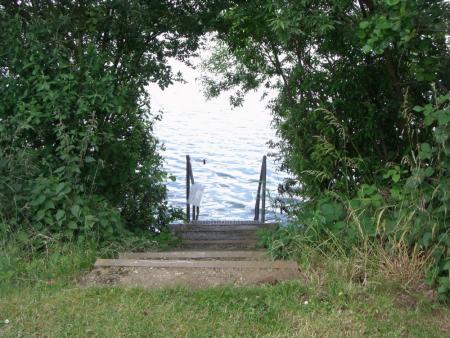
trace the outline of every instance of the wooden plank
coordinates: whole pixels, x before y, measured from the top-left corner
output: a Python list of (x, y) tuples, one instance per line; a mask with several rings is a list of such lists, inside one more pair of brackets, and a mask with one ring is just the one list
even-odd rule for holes
[(218, 225), (223, 224), (223, 225), (248, 224), (255, 224), (259, 225), (270, 224), (279, 224), (277, 223), (263, 223), (259, 221), (255, 221), (231, 220), (224, 220), (220, 221), (214, 220), (199, 220), (197, 221), (193, 221), (189, 223), (192, 224), (214, 224)]
[(255, 230), (244, 230), (232, 231), (224, 230), (226, 231), (221, 230), (217, 230), (213, 231), (205, 230), (194, 231), (190, 230), (178, 230), (173, 232), (181, 236), (186, 235), (203, 235), (207, 236), (210, 235), (211, 237), (216, 236), (230, 236), (247, 237), (245, 236), (252, 237), (257, 237), (257, 231)]
[(195, 232), (200, 231), (198, 232), (209, 231), (207, 232), (215, 231), (222, 232), (226, 231), (229, 232), (252, 231), (256, 231), (262, 228), (255, 225), (230, 225), (226, 226), (222, 225), (181, 225), (179, 226), (171, 227), (174, 231), (179, 232), (184, 232), (188, 231), (191, 232)]
[(233, 269), (287, 269), (298, 270), (298, 266), (296, 262), (290, 261), (219, 261), (221, 260), (213, 261), (185, 260), (144, 260), (122, 259), (97, 259), (94, 267), (132, 267), (155, 268), (193, 268), (200, 269), (204, 268)]
[(206, 222), (202, 221), (194, 221), (189, 223), (169, 224), (169, 228), (174, 229), (186, 227), (190, 228), (205, 227), (221, 227), (225, 228), (232, 227), (254, 227), (258, 229), (266, 228), (271, 229), (275, 229), (280, 225), (277, 223), (264, 223), (264, 224), (257, 222), (238, 222), (240, 223), (234, 222), (223, 222), (225, 221), (218, 222), (210, 221)]
[(218, 231), (210, 232), (193, 232), (187, 231), (189, 232), (177, 232), (176, 234), (184, 240), (200, 240), (204, 241), (209, 240), (207, 241), (214, 240), (246, 240), (257, 241), (258, 239), (256, 233), (242, 232), (216, 232)]
[(217, 243), (213, 244), (209, 243), (199, 245), (194, 240), (192, 243), (182, 244), (179, 248), (183, 250), (187, 250), (198, 251), (198, 250), (211, 251), (224, 250), (228, 251), (241, 250), (245, 250), (252, 251), (256, 249), (255, 243), (237, 244), (232, 244), (228, 243), (224, 244)]
[(120, 259), (222, 259), (245, 258), (260, 259), (269, 257), (267, 251), (171, 251), (169, 252), (148, 252), (134, 253), (130, 252), (126, 253), (120, 253), (119, 256)]
[(195, 244), (200, 245), (207, 244), (211, 244), (212, 245), (217, 244), (228, 245), (226, 244), (232, 245), (236, 245), (243, 244), (254, 245), (256, 244), (256, 240), (185, 240), (181, 243), (191, 245)]

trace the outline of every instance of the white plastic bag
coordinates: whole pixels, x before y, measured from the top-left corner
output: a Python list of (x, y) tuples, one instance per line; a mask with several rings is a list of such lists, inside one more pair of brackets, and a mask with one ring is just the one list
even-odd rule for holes
[(200, 184), (192, 184), (190, 188), (190, 192), (189, 196), (188, 201), (189, 204), (195, 206), (200, 206), (201, 201), (204, 190), (204, 187)]

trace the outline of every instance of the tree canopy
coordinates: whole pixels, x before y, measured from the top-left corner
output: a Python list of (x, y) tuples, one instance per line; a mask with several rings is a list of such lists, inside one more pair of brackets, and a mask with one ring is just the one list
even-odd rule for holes
[(218, 37), (224, 42), (208, 65), (210, 71), (220, 76), (220, 81), (206, 81), (212, 95), (224, 89), (241, 86), (241, 94), (263, 83), (275, 88), (280, 94), (273, 104), (275, 123), (281, 139), (279, 145), (284, 168), (292, 172), (303, 184), (304, 194), (315, 194), (333, 186), (345, 189), (366, 180), (381, 163), (398, 162), (421, 142), (430, 138), (430, 130), (425, 131), (417, 120), (418, 112), (405, 116), (405, 109), (428, 103), (433, 96), (448, 93), (450, 63), (446, 41), (448, 18), (448, 5), (441, 1), (351, 1), (306, 1), (252, 1), (229, 8), (223, 14)]
[(429, 274), (432, 281), (440, 274), (441, 292), (450, 290), (448, 275), (450, 264), (448, 253), (449, 238), (450, 164), (450, 112), (449, 107), (450, 59), (448, 33), (450, 7), (447, 1), (423, 0), (294, 0), (260, 0), (235, 3), (221, 13), (218, 29), (219, 47), (204, 67), (212, 74), (203, 78), (211, 97), (227, 89), (236, 89), (232, 102), (239, 104), (246, 92), (264, 85), (278, 94), (271, 104), (275, 125), (280, 140), (274, 146), (282, 168), (292, 175), (280, 191), (303, 199), (303, 203), (290, 210), (306, 228), (306, 235), (321, 243), (336, 239), (352, 247), (367, 238), (388, 238), (394, 242), (399, 238), (406, 239), (411, 246), (418, 245), (433, 252), (437, 263)]
[(153, 81), (165, 88), (176, 78), (167, 62), (169, 58), (183, 59), (195, 53), (199, 39), (219, 9), (219, 3), (215, 1), (63, 1), (43, 0), (39, 1), (1, 1), (0, 6), (0, 152), (0, 194), (1, 222), (8, 228), (30, 228), (34, 231), (50, 231), (70, 236), (95, 232), (102, 236), (111, 235), (124, 224), (129, 228), (145, 228), (162, 225), (176, 215), (166, 202), (165, 175), (158, 150), (160, 146), (152, 131), (153, 121), (159, 117), (150, 112), (150, 98), (144, 86)]

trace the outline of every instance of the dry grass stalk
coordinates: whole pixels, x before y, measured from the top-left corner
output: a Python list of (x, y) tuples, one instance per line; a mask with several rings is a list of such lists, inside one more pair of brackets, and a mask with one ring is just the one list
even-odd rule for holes
[(425, 270), (429, 257), (425, 252), (421, 250), (416, 246), (411, 251), (403, 241), (397, 243), (389, 250), (388, 250), (380, 246), (378, 251), (379, 265), (379, 271), (383, 277), (398, 283), (407, 288), (412, 288), (420, 286), (423, 282)]

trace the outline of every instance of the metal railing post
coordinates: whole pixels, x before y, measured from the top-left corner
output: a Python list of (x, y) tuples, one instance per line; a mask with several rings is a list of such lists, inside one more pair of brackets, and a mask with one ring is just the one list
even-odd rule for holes
[(186, 155), (186, 222), (189, 223), (190, 221), (190, 207), (189, 203), (190, 189), (190, 156), (188, 155)]
[(190, 156), (186, 154), (186, 222), (190, 224), (191, 218), (193, 221), (198, 220), (199, 214), (199, 206), (192, 206), (192, 213), (191, 212), (191, 207), (189, 203), (190, 190), (191, 184), (195, 184)]
[[(266, 164), (266, 157), (264, 154), (262, 161), (261, 169), (260, 174), (257, 193), (255, 207), (255, 213), (254, 220), (257, 221), (261, 220), (261, 222), (265, 223), (265, 207), (266, 185), (266, 177), (267, 173)], [(260, 210), (260, 201), (261, 203), (261, 213)]]
[(262, 209), (261, 222), (264, 223), (265, 223), (265, 207), (266, 189), (266, 182), (267, 170), (266, 157), (264, 154), (263, 159), (263, 171), (262, 194)]

